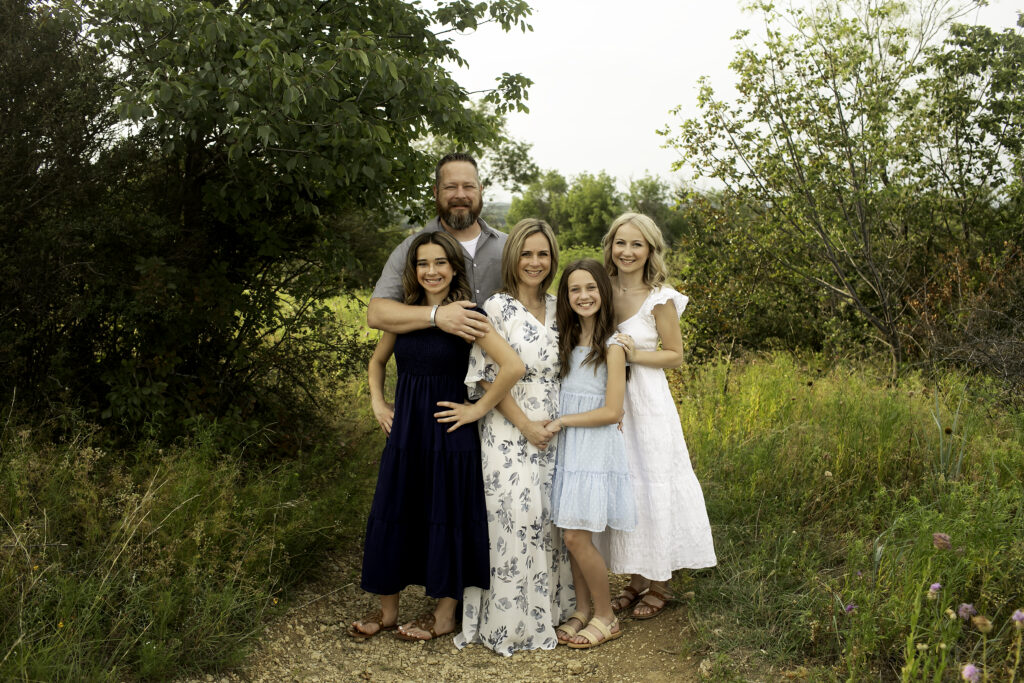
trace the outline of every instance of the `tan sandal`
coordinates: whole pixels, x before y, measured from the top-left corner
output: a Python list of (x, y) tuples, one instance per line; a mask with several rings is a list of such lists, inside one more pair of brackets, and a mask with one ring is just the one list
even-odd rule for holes
[[(589, 615), (581, 611), (576, 611), (562, 624), (556, 628), (556, 636), (559, 644), (568, 644), (570, 638), (574, 637), (584, 628), (587, 623)], [(580, 623), (580, 628), (576, 628), (569, 623), (574, 620)], [(566, 634), (564, 639), (558, 636), (559, 632)]]
[[(647, 589), (639, 591), (631, 585), (626, 585), (612, 601), (612, 609), (617, 614), (627, 611), (636, 605), (642, 598)], [(623, 605), (621, 601), (626, 600), (627, 604)]]
[[(645, 592), (644, 597), (635, 605), (631, 615), (633, 619), (640, 620), (645, 620), (653, 618), (662, 612), (671, 601), (675, 600), (674, 596), (665, 594), (656, 588), (652, 587)], [(662, 601), (661, 605), (657, 606), (645, 600), (648, 595)], [(637, 614), (635, 610), (642, 605), (651, 610), (644, 614)]]
[(398, 628), (397, 619), (395, 624), (387, 625), (383, 624), (383, 611), (379, 609), (374, 612), (369, 612), (356, 622), (365, 626), (371, 624), (378, 624), (378, 629), (372, 633), (367, 633), (359, 629), (353, 624), (349, 626), (347, 633), (354, 639), (362, 641), (373, 637), (383, 632), (396, 630)]
[[(622, 633), (621, 627), (618, 631), (611, 631), (618, 626), (618, 619), (614, 618), (608, 625), (603, 624), (596, 616), (577, 634), (587, 639), (588, 643), (582, 643), (568, 642), (567, 644), (570, 648), (579, 649), (589, 649), (621, 637)], [(598, 638), (593, 632), (589, 630), (592, 626), (604, 637)]]

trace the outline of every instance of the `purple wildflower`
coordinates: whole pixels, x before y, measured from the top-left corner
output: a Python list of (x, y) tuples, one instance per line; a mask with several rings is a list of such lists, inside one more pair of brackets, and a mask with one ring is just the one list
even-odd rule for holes
[(1019, 630), (1024, 629), (1024, 610), (1020, 609), (1016, 609), (1012, 614), (1011, 618), (1014, 623), (1014, 627)]
[(965, 621), (978, 614), (978, 613), (973, 604), (967, 603), (961, 603), (958, 608), (957, 611), (958, 616)]
[(844, 612), (847, 614), (851, 614), (855, 611), (856, 607), (855, 603), (851, 602), (851, 603), (846, 604), (844, 608)]
[(933, 592), (937, 592), (941, 590), (943, 588), (942, 587), (941, 583), (934, 583), (930, 586), (929, 590)]
[(979, 681), (981, 672), (976, 666), (971, 663), (966, 663), (961, 670), (961, 676), (963, 680), (973, 683), (977, 683)]

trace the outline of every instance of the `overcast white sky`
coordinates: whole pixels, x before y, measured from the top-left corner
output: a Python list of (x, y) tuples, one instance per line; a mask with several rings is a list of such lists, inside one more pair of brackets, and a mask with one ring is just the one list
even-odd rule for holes
[[(728, 67), (738, 44), (730, 38), (741, 28), (757, 29), (757, 16), (741, 11), (737, 0), (531, 0), (533, 31), (505, 33), (491, 24), (457, 39), (456, 45), (471, 67), (457, 76), (468, 91), (488, 89), (502, 72), (522, 73), (534, 81), (528, 101), (530, 114), (513, 113), (508, 119), (511, 135), (532, 144), (533, 157), (542, 169), (556, 169), (567, 176), (604, 170), (623, 183), (649, 172), (669, 179), (676, 152), (661, 148), (663, 140), (655, 131), (674, 120), (668, 110), (682, 104), (685, 116), (696, 115), (696, 87), (699, 76), (708, 75), (717, 93), (731, 92), (732, 77)], [(990, 0), (989, 6), (977, 11), (976, 21), (1000, 29), (1014, 26), (1018, 10), (1024, 10), (1024, 0)], [(508, 194), (490, 191), (488, 200), (507, 200)]]

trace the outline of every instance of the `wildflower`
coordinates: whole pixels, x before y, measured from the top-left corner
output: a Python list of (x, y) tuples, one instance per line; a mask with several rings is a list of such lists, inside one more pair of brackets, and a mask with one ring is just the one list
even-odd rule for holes
[(929, 646), (925, 643), (917, 643), (916, 645), (916, 649), (921, 652), (927, 651)]
[(62, 620), (58, 623), (57, 627), (58, 629), (62, 629), (64, 626), (64, 624)]
[(951, 608), (946, 608), (945, 612), (944, 612), (947, 617), (951, 620), (956, 620), (957, 616), (953, 611)]
[(833, 474), (829, 471), (826, 470), (824, 474), (825, 478), (832, 478)]
[(277, 603), (278, 605), (278, 600), (276, 597), (272, 599), (272, 604), (276, 605)]
[(692, 600), (695, 596), (695, 592), (693, 591), (687, 591), (681, 596), (683, 600)]
[(942, 587), (941, 583), (932, 583), (927, 593), (927, 598), (930, 600), (934, 600), (937, 598), (938, 594)]
[(32, 568), (33, 571), (38, 571), (39, 567), (37, 564), (35, 565), (33, 565)]
[(845, 614), (850, 614), (854, 612), (856, 608), (856, 604), (852, 602), (845, 605), (844, 610)]
[(1014, 623), (1014, 628), (1018, 630), (1024, 630), (1024, 610), (1020, 609), (1016, 609), (1012, 614), (1011, 618)]
[(860, 570), (859, 569), (856, 573), (856, 575), (859, 579), (860, 578), (863, 576), (863, 572)]
[(961, 603), (957, 609), (957, 613), (960, 618), (965, 621), (978, 614), (978, 613), (973, 604), (967, 603)]
[(948, 534), (937, 532), (933, 534), (933, 546), (938, 549), (943, 550), (948, 550), (952, 549), (951, 538)]
[(979, 615), (971, 617), (971, 623), (978, 631), (984, 634), (990, 633), (994, 626), (988, 618)]
[(976, 666), (971, 663), (966, 663), (961, 670), (961, 676), (963, 680), (975, 683), (980, 680), (980, 671)]

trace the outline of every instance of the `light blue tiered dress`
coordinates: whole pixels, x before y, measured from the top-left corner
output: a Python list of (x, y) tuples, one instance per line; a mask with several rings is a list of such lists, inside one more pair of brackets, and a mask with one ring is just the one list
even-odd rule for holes
[[(555, 525), (563, 529), (576, 529), (600, 532), (608, 528), (631, 532), (636, 525), (636, 508), (622, 434), (615, 423), (596, 427), (565, 427), (559, 433), (552, 497), (552, 512)], [(560, 397), (560, 415), (567, 415), (585, 412), (604, 406), (607, 381), (607, 366), (603, 363), (598, 366), (581, 364), (591, 348), (578, 346), (572, 350), (569, 371), (562, 382)]]

